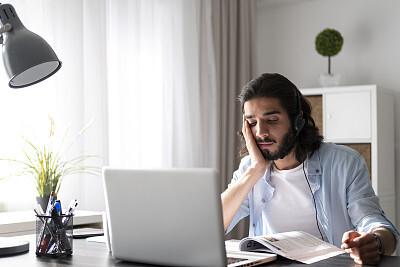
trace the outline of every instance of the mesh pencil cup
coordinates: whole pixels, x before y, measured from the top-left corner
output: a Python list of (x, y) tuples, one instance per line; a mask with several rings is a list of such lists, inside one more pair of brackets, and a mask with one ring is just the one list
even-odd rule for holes
[(66, 255), (71, 255), (73, 250), (73, 215), (62, 215), (56, 216), (40, 215), (36, 215), (36, 256), (50, 256), (54, 257)]

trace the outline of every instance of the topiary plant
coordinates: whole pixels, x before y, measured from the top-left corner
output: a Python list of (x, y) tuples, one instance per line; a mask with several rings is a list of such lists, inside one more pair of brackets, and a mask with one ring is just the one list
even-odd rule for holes
[(341, 50), (343, 43), (343, 38), (338, 30), (332, 29), (327, 28), (321, 32), (316, 36), (315, 43), (315, 47), (318, 53), (322, 55), (323, 56), (327, 56), (328, 58), (328, 73), (330, 76), (331, 72), (331, 63), (330, 58), (333, 56), (337, 55)]

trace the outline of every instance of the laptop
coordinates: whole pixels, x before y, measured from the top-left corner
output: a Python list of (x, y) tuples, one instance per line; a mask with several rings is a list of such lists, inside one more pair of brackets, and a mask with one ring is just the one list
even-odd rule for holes
[[(277, 259), (275, 254), (245, 252), (226, 252), (225, 248), (220, 193), (220, 184), (218, 172), (213, 169), (125, 169), (109, 167), (103, 167), (103, 179), (105, 195), (108, 227), (112, 256), (116, 259), (148, 264), (174, 266), (247, 266), (265, 263)], [(235, 262), (228, 265), (228, 259)]]

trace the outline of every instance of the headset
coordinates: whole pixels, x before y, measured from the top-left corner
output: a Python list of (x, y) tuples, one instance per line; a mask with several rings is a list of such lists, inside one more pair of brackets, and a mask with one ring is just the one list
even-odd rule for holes
[(293, 117), (292, 122), (292, 128), (294, 135), (293, 139), (287, 147), (283, 149), (279, 156), (280, 159), (282, 159), (289, 154), (289, 153), (293, 147), (294, 144), (297, 139), (297, 138), (304, 127), (305, 123), (305, 120), (302, 113), (301, 106), (301, 102), (300, 97), (298, 93), (298, 89), (294, 88), (295, 92), (296, 104), (297, 102), (296, 109), (296, 113)]
[(296, 139), (301, 131), (304, 127), (305, 123), (305, 118), (304, 120), (301, 108), (301, 102), (300, 97), (298, 93), (298, 89), (296, 88), (295, 88), (295, 96), (297, 101), (297, 105), (296, 114), (293, 120), (293, 127), (295, 134), (294, 140)]

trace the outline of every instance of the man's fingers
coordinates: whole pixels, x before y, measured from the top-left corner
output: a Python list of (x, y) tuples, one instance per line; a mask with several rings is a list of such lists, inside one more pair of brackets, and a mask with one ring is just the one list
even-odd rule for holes
[(363, 245), (356, 247), (358, 246), (355, 246), (344, 250), (347, 252), (347, 253), (355, 255), (363, 258), (367, 256), (368, 255), (374, 255), (379, 254), (376, 249), (376, 246), (373, 244), (368, 243), (368, 244)]
[(348, 243), (348, 242), (361, 235), (358, 232), (354, 231), (349, 231), (344, 233), (342, 239), (342, 243)]
[(348, 242), (347, 243), (347, 244), (349, 248), (354, 247), (361, 247), (366, 246), (375, 248), (377, 246), (375, 246), (376, 244), (374, 236), (371, 234), (364, 234), (353, 238), (353, 239)]
[(363, 252), (357, 249), (347, 249), (345, 250), (356, 263), (361, 264), (374, 264), (380, 261), (380, 254), (373, 251), (367, 252)]
[(347, 244), (349, 248), (357, 247), (361, 247), (365, 242), (362, 240), (365, 240), (359, 237), (356, 237), (347, 242)]
[(350, 253), (349, 252), (350, 257), (355, 260), (359, 260), (359, 257), (357, 255)]
[(243, 123), (242, 132), (244, 137), (246, 141), (247, 142), (249, 138), (249, 134), (252, 134), (250, 130), (249, 124), (247, 120), (245, 118), (243, 114)]
[(344, 249), (345, 252), (349, 254), (352, 254), (353, 250), (350, 248), (346, 248), (348, 249), (341, 248)]
[(249, 130), (249, 126), (247, 120), (245, 120), (243, 126), (244, 128), (242, 132), (245, 139), (246, 145), (248, 150), (249, 149), (250, 141), (251, 143), (251, 138), (253, 138), (252, 136), (248, 136), (252, 133), (248, 132), (251, 130)]
[(361, 264), (374, 264), (379, 262), (380, 257), (378, 244), (377, 244), (373, 235), (369, 233), (361, 233), (350, 231), (343, 235), (343, 240), (342, 238), (343, 243), (341, 247), (347, 253), (353, 258), (356, 263)]
[(360, 264), (373, 264), (371, 265), (378, 263), (380, 259), (380, 255), (378, 254), (367, 254), (360, 256), (355, 254), (349, 253), (350, 257), (354, 260), (355, 263)]

